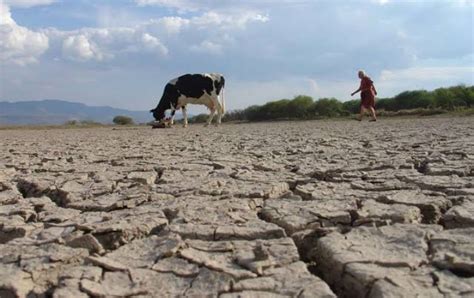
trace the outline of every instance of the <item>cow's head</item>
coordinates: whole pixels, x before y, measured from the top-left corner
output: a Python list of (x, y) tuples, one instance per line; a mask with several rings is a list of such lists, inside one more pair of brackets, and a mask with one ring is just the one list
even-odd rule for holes
[(158, 107), (149, 111), (152, 113), (153, 113), (153, 117), (154, 117), (156, 121), (162, 121), (165, 117), (165, 109), (160, 109), (162, 108)]
[(179, 93), (175, 85), (168, 83), (165, 87), (165, 89), (161, 98), (156, 108), (149, 111), (153, 114), (154, 118), (158, 121), (162, 121), (165, 117), (165, 111), (169, 109), (175, 110), (174, 109), (175, 106), (176, 108), (178, 98), (180, 94)]

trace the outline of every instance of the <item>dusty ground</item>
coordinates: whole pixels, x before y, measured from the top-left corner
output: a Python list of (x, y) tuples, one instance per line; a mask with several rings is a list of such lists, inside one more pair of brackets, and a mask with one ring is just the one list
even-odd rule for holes
[(119, 296), (162, 297), (170, 296), (271, 297), (286, 296), (301, 297), (346, 296), (350, 297), (473, 296), (474, 290), (474, 118), (416, 119), (383, 120), (376, 123), (343, 121), (249, 124), (153, 130), (147, 127), (126, 129), (0, 130), (0, 297), (50, 294), (54, 297)]

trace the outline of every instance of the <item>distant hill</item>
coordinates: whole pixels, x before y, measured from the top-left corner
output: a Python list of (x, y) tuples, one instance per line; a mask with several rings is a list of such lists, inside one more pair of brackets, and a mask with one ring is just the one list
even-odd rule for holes
[(122, 115), (130, 117), (137, 123), (145, 123), (153, 120), (152, 114), (147, 111), (133, 111), (105, 106), (90, 106), (80, 103), (71, 102), (60, 100), (43, 100), (39, 101), (4, 102), (0, 102), (0, 125), (50, 124), (62, 124), (68, 121), (75, 120), (89, 120), (102, 123), (112, 123), (112, 119), (118, 115)]

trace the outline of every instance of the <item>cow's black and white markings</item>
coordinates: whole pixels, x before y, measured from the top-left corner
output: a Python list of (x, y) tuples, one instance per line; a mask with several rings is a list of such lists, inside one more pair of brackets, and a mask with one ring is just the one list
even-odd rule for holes
[(165, 117), (165, 111), (171, 108), (171, 124), (173, 124), (175, 111), (181, 108), (183, 112), (184, 122), (185, 128), (188, 123), (186, 108), (186, 104), (199, 104), (207, 106), (210, 110), (210, 114), (208, 119), (206, 125), (210, 124), (217, 111), (217, 126), (221, 123), (222, 116), (225, 112), (224, 90), (225, 80), (222, 74), (211, 73), (213, 74), (187, 74), (169, 81), (165, 87), (163, 94), (156, 108), (151, 110), (155, 119), (161, 122)]

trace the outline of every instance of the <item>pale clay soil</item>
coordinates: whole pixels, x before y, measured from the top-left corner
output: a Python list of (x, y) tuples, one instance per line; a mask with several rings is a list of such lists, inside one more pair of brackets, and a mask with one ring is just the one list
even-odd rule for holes
[(375, 123), (351, 121), (324, 121), (233, 124), (205, 128), (201, 125), (153, 130), (149, 127), (33, 130), (0, 130), (0, 297), (336, 297), (474, 297), (474, 117), (462, 118), (384, 119)]

